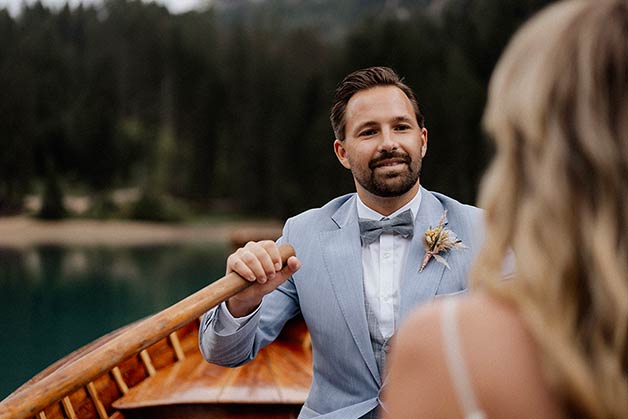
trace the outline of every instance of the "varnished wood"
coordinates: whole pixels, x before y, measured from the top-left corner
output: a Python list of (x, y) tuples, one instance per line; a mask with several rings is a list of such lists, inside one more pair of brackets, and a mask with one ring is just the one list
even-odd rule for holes
[(129, 389), (125, 381), (119, 368), (117, 366), (112, 369), (112, 374), (120, 391), (124, 394), (128, 393)]
[(103, 374), (103, 375), (94, 380), (93, 383), (97, 393), (98, 399), (103, 406), (106, 412), (109, 414), (111, 413), (110, 407), (112, 403), (123, 395), (113, 377), (112, 374)]
[(198, 351), (198, 333), (200, 322), (200, 318), (195, 321), (191, 322), (176, 331), (181, 347), (181, 348), (185, 354)]
[[(85, 419), (98, 419), (99, 417), (96, 407), (93, 401), (89, 395), (85, 387), (81, 387), (81, 388), (69, 395), (71, 401), (76, 414), (78, 418)], [(56, 413), (51, 419), (59, 417), (63, 418), (65, 416), (56, 416)], [(57, 403), (53, 403), (52, 406), (58, 405)]]
[(169, 335), (169, 339), (175, 352), (178, 361), (185, 359), (185, 355), (178, 338), (177, 332), (175, 331)]
[(149, 376), (153, 376), (156, 374), (156, 370), (152, 363), (150, 356), (146, 350), (142, 350), (140, 353), (140, 357), (146, 369)]
[[(117, 409), (132, 409), (150, 406), (167, 405), (177, 402), (184, 403), (209, 403), (217, 401), (224, 385), (228, 380), (230, 376), (234, 374), (234, 370), (204, 362), (200, 352), (189, 356), (183, 361), (177, 363), (159, 372), (159, 376), (149, 378), (130, 390), (128, 394), (114, 402), (113, 407)], [(211, 383), (199, 389), (194, 383), (205, 382)]]
[[(308, 332), (300, 315), (286, 324), (277, 340), (262, 350), (270, 355), (262, 355), (262, 366), (267, 365), (273, 376), (272, 383), (250, 379), (260, 374), (253, 371), (243, 374), (238, 370), (260, 368), (260, 362), (253, 362), (236, 369), (225, 368), (206, 363), (198, 350), (198, 329), (199, 323), (196, 319), (177, 331), (181, 346), (185, 353), (184, 361), (177, 361), (158, 370), (156, 376), (147, 378), (145, 367), (137, 355), (122, 363), (121, 368), (117, 368), (93, 381), (101, 403), (112, 419), (143, 418), (185, 418), (204, 417), (232, 419), (238, 418), (275, 419), (295, 418), (306, 396), (311, 378), (311, 349), (302, 343), (308, 340)], [(76, 417), (82, 419), (102, 419), (85, 387), (81, 388), (68, 397), (72, 405), (77, 407)], [(45, 408), (46, 419), (71, 419), (64, 404), (54, 403)], [(116, 374), (132, 378), (131, 397), (115, 402), (124, 395), (115, 378)], [(273, 391), (254, 389), (270, 385), (275, 386)], [(227, 385), (236, 387), (236, 391), (224, 391)], [(281, 404), (268, 404), (279, 397)], [(240, 400), (243, 393), (248, 395), (247, 400)], [(140, 401), (134, 404), (133, 397)], [(188, 409), (193, 406), (192, 412)]]
[(75, 413), (69, 397), (65, 396), (62, 400), (63, 410), (64, 408), (65, 413), (69, 419), (78, 419)]
[(270, 345), (261, 350), (256, 358), (244, 366), (237, 368), (227, 368), (205, 362), (198, 351), (188, 354), (185, 360), (176, 363), (157, 372), (156, 376), (148, 378), (112, 404), (114, 408), (124, 410), (163, 405), (202, 404), (257, 404), (262, 405), (276, 403), (302, 405), (308, 393), (312, 375), (312, 360), (310, 347), (303, 347), (302, 341), (307, 335), (302, 318), (299, 317), (288, 323), (279, 338)]
[[(140, 353), (141, 358), (147, 367), (149, 375), (154, 375), (150, 372), (161, 368), (164, 366), (169, 365), (176, 361), (177, 359), (175, 351), (171, 343), (169, 338), (165, 338), (158, 341)], [(147, 355), (142, 355), (143, 352)]]
[[(102, 341), (102, 345), (82, 351), (62, 366), (57, 365), (45, 374), (40, 374), (26, 386), (19, 389), (0, 403), (0, 419), (22, 419), (34, 416), (48, 406), (60, 400), (65, 396), (75, 392), (95, 379), (109, 372), (114, 367), (160, 340), (165, 338), (171, 333), (202, 315), (202, 314), (252, 284), (235, 273), (231, 273), (183, 300), (147, 319), (138, 322)], [(280, 250), (284, 264), (289, 256), (294, 255), (294, 249), (288, 245), (281, 245)]]
[(99, 398), (98, 393), (94, 384), (91, 382), (87, 384), (87, 389), (90, 396), (95, 406), (100, 419), (107, 419), (108, 416), (104, 407)]
[(254, 360), (250, 362), (250, 368), (245, 368), (235, 369), (233, 374), (225, 385), (220, 395), (220, 399), (232, 401), (236, 403), (245, 403), (249, 400), (264, 400), (274, 403), (281, 403), (281, 395), (274, 380), (268, 364), (269, 363), (267, 353), (260, 351)]
[(134, 386), (141, 382), (148, 377), (148, 375), (139, 355), (134, 355), (125, 360), (121, 362), (118, 366), (121, 372), (122, 377), (129, 388)]

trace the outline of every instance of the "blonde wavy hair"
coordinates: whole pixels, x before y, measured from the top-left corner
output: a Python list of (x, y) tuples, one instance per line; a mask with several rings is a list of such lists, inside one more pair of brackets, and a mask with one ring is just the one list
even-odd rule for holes
[[(573, 417), (610, 418), (628, 418), (628, 4), (626, 0), (576, 0), (557, 3), (547, 8), (523, 26), (513, 39), (499, 62), (491, 80), (483, 125), (496, 142), (497, 155), (483, 181), (479, 204), (487, 210), (487, 241), (472, 272), (472, 284), (514, 304), (538, 346), (546, 378)], [(501, 265), (508, 248), (514, 250), (517, 262), (515, 279), (505, 286), (501, 278)]]

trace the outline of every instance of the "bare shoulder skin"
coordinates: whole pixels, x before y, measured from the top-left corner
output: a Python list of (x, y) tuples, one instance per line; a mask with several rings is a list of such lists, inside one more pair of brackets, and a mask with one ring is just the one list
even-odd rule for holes
[[(458, 299), (457, 321), (463, 355), (479, 407), (490, 418), (530, 419), (559, 419), (565, 417), (556, 398), (545, 383), (535, 345), (515, 310), (486, 296), (477, 295)], [(390, 362), (390, 373), (384, 391), (385, 405), (388, 411), (384, 418), (463, 418), (463, 412), (453, 387), (445, 361), (441, 332), (442, 301), (426, 306), (413, 314), (402, 326), (395, 339)]]

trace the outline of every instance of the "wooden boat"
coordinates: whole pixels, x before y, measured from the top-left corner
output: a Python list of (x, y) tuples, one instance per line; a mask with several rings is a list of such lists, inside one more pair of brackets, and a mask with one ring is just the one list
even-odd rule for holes
[[(199, 317), (206, 311), (251, 284), (235, 274), (230, 274), (155, 315), (117, 330), (85, 346), (52, 365), (30, 380), (0, 403), (0, 419), (36, 418), (41, 419), (106, 419), (139, 418), (176, 419), (180, 418), (265, 419), (296, 418), (308, 392), (312, 375), (312, 359), (307, 330), (302, 319), (295, 319), (286, 326), (278, 339), (260, 352), (254, 361), (242, 367), (231, 369), (206, 363), (197, 348)], [(294, 251), (285, 244), (281, 249), (283, 261)]]

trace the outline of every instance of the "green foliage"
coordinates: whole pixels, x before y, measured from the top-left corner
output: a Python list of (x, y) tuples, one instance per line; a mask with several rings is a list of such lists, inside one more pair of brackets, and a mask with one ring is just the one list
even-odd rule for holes
[(186, 206), (177, 201), (155, 193), (148, 191), (141, 195), (140, 199), (131, 205), (129, 212), (129, 218), (137, 220), (159, 222), (179, 222), (189, 218), (190, 213)]
[(63, 193), (57, 176), (53, 168), (49, 166), (44, 184), (44, 188), (41, 208), (37, 216), (42, 219), (55, 220), (65, 218), (67, 215), (63, 200)]
[(123, 216), (121, 209), (111, 197), (108, 193), (99, 193), (92, 195), (91, 204), (87, 212), (82, 216), (102, 220), (118, 218)]
[[(501, 0), (399, 1), (369, 0), (333, 1), (277, 0), (253, 1), (215, 0), (215, 9), (172, 16), (165, 7), (139, 0), (106, 0), (102, 7), (82, 6), (51, 11), (38, 3), (28, 6), (15, 18), (0, 10), (0, 201), (0, 213), (18, 211), (31, 185), (44, 183), (51, 205), (58, 201), (58, 185), (70, 183), (101, 197), (117, 187), (140, 186), (143, 196), (131, 209), (117, 208), (104, 201), (93, 206), (90, 217), (130, 216), (143, 219), (173, 220), (186, 217), (180, 202), (199, 208), (284, 217), (354, 189), (350, 174), (338, 164), (332, 150), (333, 134), (327, 117), (335, 86), (350, 70), (373, 65), (392, 65), (416, 91), (425, 113), (430, 145), (423, 167), (422, 184), (472, 203), (490, 151), (479, 127), (489, 76), (500, 53), (514, 29), (549, 0)], [(47, 174), (47, 161), (55, 168), (56, 187)]]

